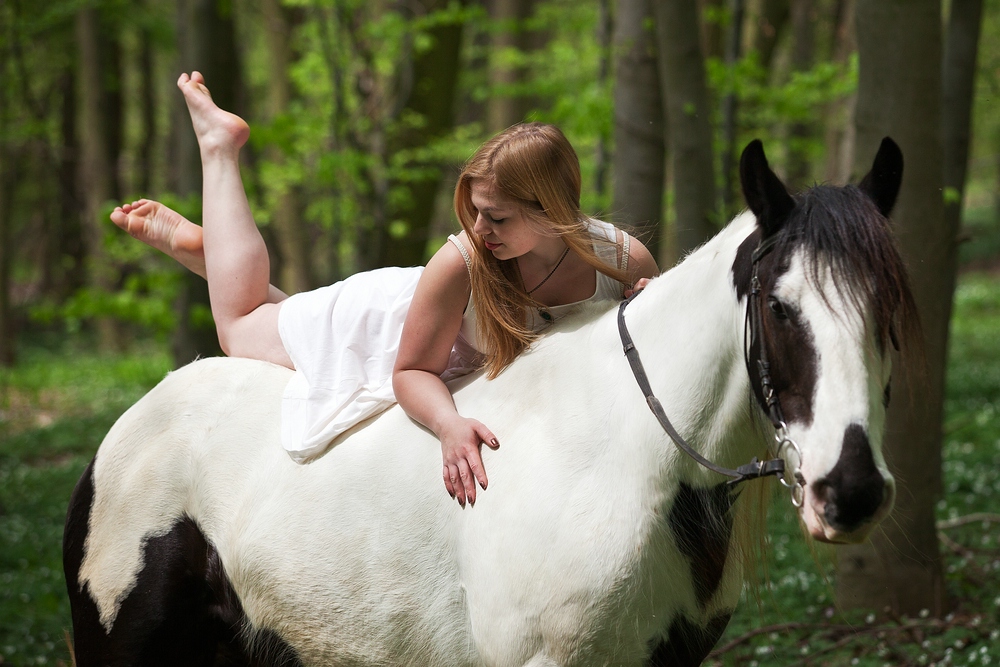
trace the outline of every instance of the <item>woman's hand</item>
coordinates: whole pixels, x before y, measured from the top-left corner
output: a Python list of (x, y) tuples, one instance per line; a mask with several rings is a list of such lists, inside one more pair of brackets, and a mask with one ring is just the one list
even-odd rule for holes
[(636, 281), (632, 288), (626, 289), (624, 292), (624, 297), (628, 298), (645, 288), (651, 279), (643, 277)]
[(476, 481), (484, 491), (488, 482), (481, 455), (481, 444), (485, 443), (494, 450), (499, 448), (499, 442), (490, 430), (479, 421), (457, 415), (438, 434), (442, 445), (443, 467), (443, 475), (445, 486), (450, 495), (464, 507), (467, 501), (473, 506), (476, 499)]

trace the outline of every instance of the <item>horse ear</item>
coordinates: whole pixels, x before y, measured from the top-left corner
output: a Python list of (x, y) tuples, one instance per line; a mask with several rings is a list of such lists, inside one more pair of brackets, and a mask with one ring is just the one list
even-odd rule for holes
[(882, 141), (870, 171), (857, 186), (873, 200), (885, 218), (889, 216), (895, 204), (901, 183), (903, 170), (903, 157), (900, 147), (889, 137), (885, 137)]
[(743, 193), (749, 207), (756, 216), (765, 238), (778, 231), (796, 204), (781, 181), (769, 167), (764, 151), (762, 142), (755, 138), (743, 151), (740, 161), (740, 176)]

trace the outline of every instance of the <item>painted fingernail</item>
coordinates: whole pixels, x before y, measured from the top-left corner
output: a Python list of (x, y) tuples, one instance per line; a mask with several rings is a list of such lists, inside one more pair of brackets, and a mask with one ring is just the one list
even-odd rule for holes
[(496, 438), (492, 438), (491, 441), (492, 445), (496, 448), (498, 448), (500, 446), (498, 441)]

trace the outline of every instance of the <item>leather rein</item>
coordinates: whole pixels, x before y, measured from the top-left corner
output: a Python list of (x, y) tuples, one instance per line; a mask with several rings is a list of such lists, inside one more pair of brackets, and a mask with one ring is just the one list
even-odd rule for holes
[(800, 465), (802, 458), (801, 451), (798, 446), (787, 434), (787, 426), (783, 420), (778, 397), (774, 391), (770, 376), (770, 367), (763, 338), (759, 303), (761, 292), (758, 270), (760, 260), (774, 248), (776, 238), (772, 237), (760, 241), (752, 256), (752, 274), (744, 327), (744, 354), (748, 375), (751, 368), (749, 354), (754, 342), (759, 342), (758, 374), (768, 417), (775, 429), (775, 440), (778, 446), (772, 459), (761, 461), (755, 457), (748, 463), (732, 469), (715, 464), (696, 451), (673, 427), (660, 402), (654, 395), (638, 353), (625, 322), (625, 308), (641, 292), (636, 292), (620, 303), (618, 314), (618, 327), (623, 348), (635, 378), (646, 400), (648, 406), (664, 430), (682, 452), (704, 467), (729, 478), (728, 485), (735, 486), (749, 480), (775, 475), (783, 485), (790, 489), (793, 506), (800, 507), (804, 499), (805, 481), (800, 472), (795, 471), (792, 483), (785, 480), (786, 464), (780, 453), (786, 448), (794, 449)]

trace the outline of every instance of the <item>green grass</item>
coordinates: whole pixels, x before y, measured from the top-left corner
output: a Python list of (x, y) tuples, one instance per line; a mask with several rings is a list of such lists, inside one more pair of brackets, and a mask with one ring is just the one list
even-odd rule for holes
[[(0, 371), (0, 666), (69, 663), (65, 638), (70, 622), (62, 571), (60, 545), (65, 508), (74, 484), (114, 419), (168, 371), (170, 361), (160, 348), (143, 349), (111, 358), (65, 347), (55, 352), (29, 347), (16, 368)], [(833, 559), (829, 548), (817, 548), (814, 554), (801, 534), (795, 514), (782, 496), (775, 496), (769, 521), (770, 546), (769, 583), (762, 588), (760, 605), (745, 599), (719, 647), (756, 629), (767, 629), (721, 654), (714, 665), (785, 666), (794, 664), (882, 666), (887, 665), (991, 665), (1000, 661), (1000, 525), (977, 522), (945, 531), (951, 545), (943, 545), (949, 591), (959, 605), (948, 619), (917, 618), (884, 623), (862, 612), (839, 613), (832, 602)], [(940, 520), (1000, 509), (1000, 276), (964, 275), (956, 294), (947, 395), (944, 458), (945, 495), (937, 507)]]
[(0, 664), (36, 665), (68, 663), (69, 654), (65, 638), (69, 625), (69, 610), (61, 558), (62, 527), (70, 492), (108, 429), (124, 410), (164, 376), (170, 365), (166, 354), (158, 350), (143, 350), (112, 358), (67, 348), (57, 353), (30, 347), (14, 369), (0, 369), (0, 565)]

